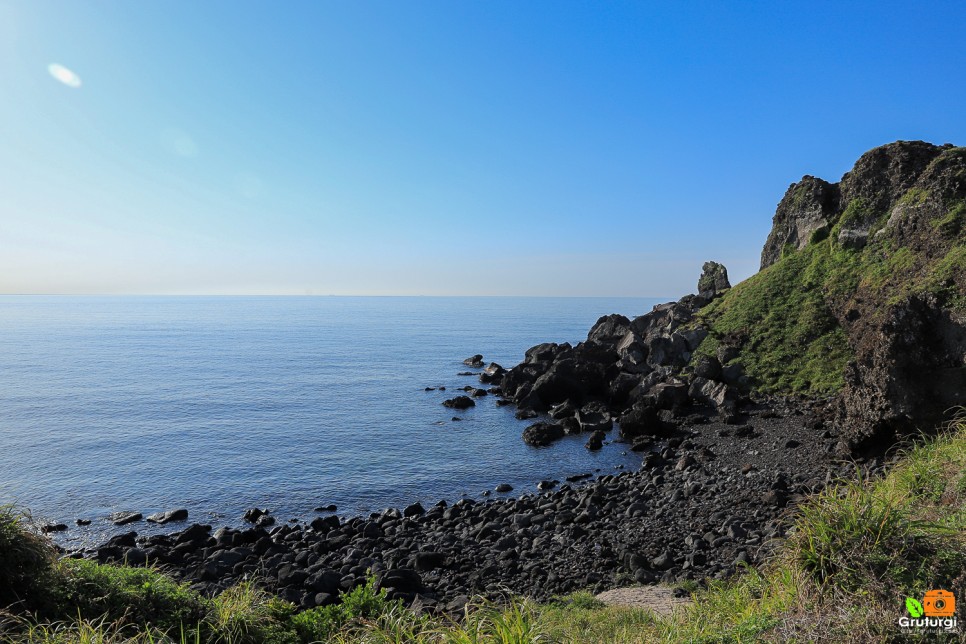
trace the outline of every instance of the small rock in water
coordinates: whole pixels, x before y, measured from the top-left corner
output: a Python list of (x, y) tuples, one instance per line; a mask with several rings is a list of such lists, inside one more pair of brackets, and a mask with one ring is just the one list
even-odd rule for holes
[(505, 493), (509, 492), (513, 490), (512, 486), (506, 483), (502, 483), (496, 486), (495, 491), (499, 493)]
[(140, 512), (118, 512), (110, 515), (110, 519), (114, 525), (126, 525), (134, 522), (139, 521), (144, 517)]
[(603, 441), (606, 435), (603, 431), (594, 431), (585, 445), (588, 450), (595, 451), (601, 449), (603, 445)]
[(330, 504), (326, 506), (315, 507), (314, 511), (319, 512), (336, 512), (338, 507), (334, 504)]
[(182, 508), (180, 509), (149, 515), (146, 519), (149, 522), (161, 524), (165, 524), (174, 521), (183, 521), (188, 519), (188, 513), (187, 509)]
[(46, 534), (53, 532), (59, 532), (67, 530), (67, 525), (62, 523), (48, 523), (41, 526), (41, 531)]
[(245, 512), (243, 519), (251, 523), (255, 523), (264, 515), (268, 514), (268, 510), (265, 510), (257, 508), (251, 508)]
[(483, 356), (479, 353), (464, 360), (463, 364), (473, 367), (484, 367)]
[(552, 489), (558, 485), (560, 481), (552, 480), (541, 480), (537, 485), (538, 490), (543, 491)]
[(475, 403), (469, 396), (461, 395), (447, 400), (442, 403), (445, 407), (463, 410), (475, 406)]
[(91, 521), (92, 520), (79, 518), (75, 520), (76, 525), (81, 526), (91, 525)]

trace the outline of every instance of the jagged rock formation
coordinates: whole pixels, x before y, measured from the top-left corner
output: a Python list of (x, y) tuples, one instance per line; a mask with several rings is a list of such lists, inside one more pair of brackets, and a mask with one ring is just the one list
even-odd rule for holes
[(698, 284), (699, 295), (689, 295), (676, 302), (658, 305), (650, 312), (632, 320), (618, 314), (602, 316), (588, 333), (587, 341), (575, 345), (546, 343), (528, 349), (524, 362), (506, 372), (499, 381), (501, 393), (530, 417), (547, 411), (553, 423), (539, 422), (524, 430), (524, 441), (534, 445), (545, 445), (570, 433), (591, 432), (588, 449), (599, 449), (603, 433), (610, 430), (616, 418), (624, 440), (637, 443), (668, 434), (688, 416), (701, 412), (717, 416), (729, 423), (737, 419), (741, 390), (746, 383), (740, 365), (723, 368), (717, 357), (707, 358), (693, 372), (687, 369), (694, 352), (709, 333), (695, 319), (696, 312), (730, 288), (726, 268), (717, 262), (706, 262)]
[(789, 246), (796, 250), (802, 249), (816, 235), (827, 234), (830, 222), (838, 208), (840, 193), (838, 186), (811, 176), (805, 176), (799, 183), (791, 185), (777, 208), (773, 221), (773, 227), (766, 241), (761, 258), (761, 269), (766, 268), (781, 259), (783, 251)]

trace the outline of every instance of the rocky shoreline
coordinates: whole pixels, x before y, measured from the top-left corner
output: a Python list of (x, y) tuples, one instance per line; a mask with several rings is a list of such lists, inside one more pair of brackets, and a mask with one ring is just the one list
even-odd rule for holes
[[(599, 591), (623, 585), (726, 577), (743, 564), (758, 561), (767, 551), (770, 540), (783, 536), (789, 509), (802, 497), (835, 479), (855, 475), (855, 464), (839, 462), (834, 455), (837, 438), (810, 426), (800, 409), (764, 401), (750, 405), (742, 425), (714, 421), (679, 430), (654, 445), (638, 471), (604, 476), (581, 486), (566, 484), (551, 492), (480, 502), (469, 500), (423, 508), (420, 504), (344, 521), (329, 513), (305, 525), (256, 526), (241, 530), (196, 524), (173, 534), (140, 538), (133, 532), (117, 536), (95, 550), (68, 555), (136, 565), (157, 565), (209, 595), (247, 578), (258, 580), (268, 589), (304, 608), (335, 602), (339, 593), (363, 583), (370, 570), (390, 595), (429, 608), (455, 610), (475, 594), (493, 598), (516, 592), (540, 599), (585, 588)], [(884, 466), (873, 458), (864, 467), (873, 473)]]
[[(210, 595), (249, 578), (303, 608), (326, 605), (373, 574), (390, 596), (431, 609), (456, 610), (474, 595), (495, 598), (512, 592), (541, 599), (581, 589), (604, 590), (628, 584), (723, 578), (763, 557), (773, 539), (783, 536), (789, 509), (804, 496), (839, 478), (855, 474), (855, 464), (842, 462), (840, 438), (821, 421), (824, 405), (750, 395), (739, 369), (723, 367), (718, 357), (708, 357), (686, 372), (700, 327), (687, 327), (695, 312), (728, 286), (725, 267), (709, 262), (699, 283), (700, 294), (663, 306), (632, 321), (622, 316), (604, 316), (578, 346), (548, 344), (530, 348), (524, 362), (508, 371), (495, 363), (485, 367), (480, 354), (467, 359), (489, 391), (468, 386), (465, 393), (442, 403), (456, 411), (472, 406), (487, 393), (500, 394), (499, 404), (517, 404), (519, 418), (540, 418), (523, 431), (523, 441), (545, 447), (566, 434), (588, 433), (587, 449), (597, 449), (610, 436), (643, 455), (640, 470), (581, 481), (589, 474), (540, 484), (541, 493), (480, 501), (465, 498), (449, 506), (444, 500), (428, 508), (419, 505), (340, 520), (331, 506), (316, 508), (322, 514), (307, 524), (275, 524), (275, 517), (259, 509), (246, 512), (244, 529), (195, 524), (177, 533), (139, 537), (135, 531), (115, 536), (99, 547), (66, 555), (134, 565), (157, 565)], [(883, 464), (873, 459), (865, 467), (873, 472)]]

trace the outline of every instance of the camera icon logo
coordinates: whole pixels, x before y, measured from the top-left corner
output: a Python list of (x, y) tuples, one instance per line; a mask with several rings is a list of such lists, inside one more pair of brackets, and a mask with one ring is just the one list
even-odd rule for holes
[(949, 591), (937, 589), (925, 592), (922, 604), (924, 615), (927, 617), (953, 617), (955, 613), (955, 596)]

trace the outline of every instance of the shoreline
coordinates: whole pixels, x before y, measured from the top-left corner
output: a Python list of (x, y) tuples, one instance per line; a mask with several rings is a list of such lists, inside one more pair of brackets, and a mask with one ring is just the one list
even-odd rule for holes
[[(638, 470), (605, 475), (581, 484), (563, 483), (551, 491), (512, 498), (468, 499), (426, 507), (418, 504), (363, 516), (318, 515), (312, 522), (237, 529), (193, 523), (181, 530), (144, 537), (133, 531), (113, 537), (99, 547), (67, 552), (66, 556), (137, 565), (156, 564), (205, 594), (214, 594), (239, 581), (253, 579), (303, 609), (335, 602), (339, 594), (364, 583), (369, 570), (393, 597), (429, 608), (456, 610), (473, 595), (496, 599), (510, 592), (542, 599), (582, 589), (601, 591), (634, 583), (677, 583), (729, 577), (741, 564), (759, 561), (773, 540), (783, 536), (789, 510), (798, 500), (836, 480), (855, 476), (855, 463), (841, 462), (835, 455), (836, 436), (809, 426), (807, 416), (800, 409), (761, 402), (749, 407), (740, 426), (708, 419), (708, 423), (684, 427), (656, 443)], [(885, 465), (873, 458), (864, 468), (874, 473)], [(739, 437), (731, 435), (740, 427), (750, 428)]]

